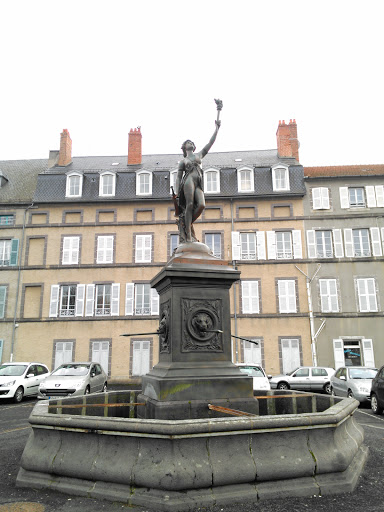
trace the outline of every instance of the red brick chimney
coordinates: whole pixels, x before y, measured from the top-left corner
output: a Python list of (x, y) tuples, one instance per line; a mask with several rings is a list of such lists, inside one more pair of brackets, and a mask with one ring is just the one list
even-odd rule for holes
[(69, 134), (68, 130), (65, 128), (61, 134), (60, 145), (59, 157), (57, 166), (66, 166), (71, 163), (72, 159), (72, 141)]
[(281, 157), (293, 157), (299, 162), (299, 142), (297, 136), (297, 125), (295, 119), (291, 119), (288, 126), (284, 121), (279, 121), (279, 125), (276, 133), (277, 141), (277, 145), (278, 155)]
[(130, 130), (129, 134), (128, 151), (128, 165), (142, 164), (142, 136), (140, 127)]

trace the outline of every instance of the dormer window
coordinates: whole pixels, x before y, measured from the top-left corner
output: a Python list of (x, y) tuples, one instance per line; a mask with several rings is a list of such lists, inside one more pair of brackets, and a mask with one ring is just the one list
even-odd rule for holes
[(136, 179), (136, 195), (151, 195), (152, 193), (152, 173), (151, 173), (147, 171), (142, 171), (137, 174)]
[(219, 170), (210, 168), (205, 171), (204, 172), (204, 189), (205, 193), (219, 193), (220, 191), (220, 174)]
[(238, 183), (238, 192), (244, 192), (242, 193), (253, 192), (254, 190), (254, 172), (252, 168), (248, 167), (243, 167), (238, 169), (237, 173)]
[(81, 197), (82, 195), (83, 175), (79, 173), (72, 173), (67, 175), (66, 190), (66, 197)]
[(170, 193), (172, 193), (172, 186), (176, 194), (176, 182), (178, 170), (176, 169), (177, 170), (170, 171)]
[(290, 191), (289, 180), (289, 171), (287, 167), (280, 164), (272, 167), (272, 183), (274, 191)]
[(99, 190), (99, 195), (102, 196), (106, 197), (110, 196), (115, 196), (116, 182), (116, 174), (111, 172), (105, 172), (101, 174), (100, 173)]

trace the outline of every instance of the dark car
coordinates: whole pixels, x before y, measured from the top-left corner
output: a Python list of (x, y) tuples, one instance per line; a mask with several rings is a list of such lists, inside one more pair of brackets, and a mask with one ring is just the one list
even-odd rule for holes
[(374, 414), (382, 414), (384, 410), (384, 366), (382, 366), (377, 373), (376, 377), (372, 380), (371, 395), (371, 408)]

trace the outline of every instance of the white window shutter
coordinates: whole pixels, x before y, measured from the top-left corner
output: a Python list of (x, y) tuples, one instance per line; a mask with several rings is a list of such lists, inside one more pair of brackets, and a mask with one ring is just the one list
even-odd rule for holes
[(294, 259), (302, 259), (302, 248), (301, 231), (299, 230), (294, 230), (292, 231), (293, 249)]
[(336, 258), (343, 258), (344, 256), (343, 242), (341, 229), (333, 229), (333, 234), (334, 250), (334, 254)]
[(75, 316), (83, 316), (84, 314), (85, 294), (85, 284), (79, 284), (77, 285), (76, 296)]
[(307, 254), (308, 258), (316, 258), (317, 253), (316, 249), (315, 230), (308, 230), (307, 233)]
[(336, 370), (340, 367), (344, 366), (345, 362), (344, 351), (344, 347), (343, 340), (341, 339), (333, 339), (334, 354), (335, 368)]
[(376, 202), (375, 187), (373, 186), (366, 186), (365, 188), (367, 200), (367, 205), (369, 208), (376, 207)]
[(348, 228), (344, 228), (344, 235), (345, 255), (347, 257), (352, 257), (354, 256), (354, 252), (353, 239), (352, 229)]
[(156, 289), (152, 288), (151, 289), (151, 314), (154, 315), (159, 315), (159, 295)]
[(364, 360), (364, 364), (366, 367), (370, 367), (375, 368), (374, 353), (372, 339), (364, 339), (362, 341)]
[(321, 188), (319, 187), (317, 187), (312, 189), (312, 196), (313, 210), (322, 209), (321, 192)]
[(60, 286), (58, 285), (52, 285), (51, 287), (50, 306), (49, 313), (49, 317), (57, 317), (58, 312), (58, 308), (59, 296)]
[(349, 208), (349, 204), (348, 187), (341, 187), (339, 188), (340, 198), (340, 207), (343, 209)]
[(384, 207), (384, 185), (377, 185), (375, 186), (376, 200), (376, 206), (379, 207)]
[(328, 288), (327, 280), (323, 279), (319, 280), (320, 291), (321, 307), (321, 312), (328, 312), (331, 310), (330, 307), (330, 299), (329, 295)]
[(380, 229), (377, 227), (371, 227), (370, 230), (371, 235), (372, 251), (373, 256), (382, 256), (383, 253), (382, 250), (380, 235)]
[(93, 316), (94, 312), (94, 305), (95, 285), (93, 284), (88, 284), (86, 287), (86, 301), (85, 316)]
[(152, 241), (152, 235), (147, 235), (144, 240), (144, 259), (146, 262), (150, 262), (151, 261)]
[(245, 314), (250, 313), (250, 282), (248, 281), (243, 281), (241, 282), (242, 296), (242, 312)]
[(106, 245), (105, 252), (106, 250), (105, 258), (105, 262), (108, 263), (113, 263), (113, 236), (110, 236), (106, 237)]
[(322, 208), (324, 209), (328, 209), (330, 208), (329, 189), (326, 187), (321, 187), (321, 194)]
[(276, 235), (274, 231), (268, 231), (266, 232), (267, 236), (267, 241), (268, 259), (276, 259)]
[(119, 310), (120, 290), (120, 284), (118, 283), (113, 283), (111, 287), (111, 316), (118, 316), (119, 314)]
[(125, 308), (125, 315), (127, 316), (131, 316), (133, 315), (134, 297), (134, 283), (126, 283), (126, 287)]
[(265, 260), (266, 258), (266, 249), (265, 236), (265, 232), (263, 231), (258, 231), (257, 233), (256, 231), (257, 249), (257, 256), (259, 260)]
[(240, 233), (235, 231), (234, 230), (231, 234), (232, 242), (232, 260), (240, 260), (241, 258), (241, 252), (240, 237)]
[(62, 264), (68, 264), (72, 262), (70, 262), (71, 246), (71, 238), (67, 237), (66, 236), (63, 240), (63, 249), (62, 260)]
[(382, 227), (381, 230), (381, 235), (383, 250), (383, 254), (384, 252), (384, 227)]
[(143, 240), (142, 236), (136, 235), (136, 241), (135, 239), (136, 244), (135, 251), (135, 261), (142, 261), (143, 259)]

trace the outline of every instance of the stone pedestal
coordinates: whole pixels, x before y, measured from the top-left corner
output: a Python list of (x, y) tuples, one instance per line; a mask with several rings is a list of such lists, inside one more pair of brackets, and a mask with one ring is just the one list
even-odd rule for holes
[(160, 294), (160, 311), (159, 362), (142, 380), (142, 394), (138, 396), (138, 402), (145, 402), (146, 406), (139, 407), (138, 414), (140, 418), (175, 419), (204, 418), (221, 414), (209, 410), (208, 403), (257, 414), (258, 410), (258, 402), (253, 397), (252, 379), (244, 375), (231, 361), (231, 332), (229, 291), (233, 283), (239, 279), (240, 273), (225, 262), (210, 255), (208, 247), (201, 243), (181, 244), (175, 255), (163, 269), (150, 283)]

